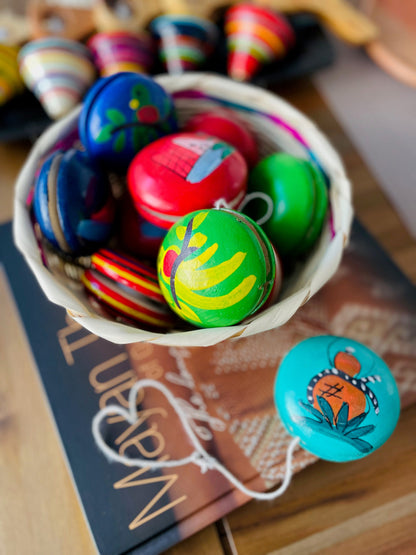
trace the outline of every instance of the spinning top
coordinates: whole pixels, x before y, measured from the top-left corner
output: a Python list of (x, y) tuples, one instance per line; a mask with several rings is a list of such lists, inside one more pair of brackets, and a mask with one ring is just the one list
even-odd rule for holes
[(295, 41), (295, 34), (290, 24), (284, 16), (266, 7), (243, 3), (235, 5), (227, 11), (225, 19), (225, 32), (227, 37), (228, 59), (228, 75), (235, 80), (248, 81), (261, 69), (263, 65), (283, 57)]
[(123, 72), (115, 74), (109, 77), (99, 79), (87, 94), (79, 119), (79, 130), (81, 139), (91, 158), (106, 167), (122, 173), (126, 171), (129, 164), (137, 152), (151, 142), (164, 135), (175, 132), (177, 128), (176, 114), (171, 96), (157, 83), (149, 77), (140, 74)]
[(186, 214), (197, 209), (214, 207), (219, 199), (231, 208), (237, 208), (243, 199), (246, 191), (247, 167), (242, 155), (230, 145), (210, 136), (197, 133), (178, 133), (158, 140), (144, 148), (133, 160), (129, 168), (127, 176), (128, 188), (137, 211), (145, 218), (155, 225), (168, 229), (173, 223)]
[(53, 119), (57, 119), (69, 112), (81, 99), (83, 95), (95, 80), (96, 71), (88, 49), (79, 42), (53, 37), (29, 42), (21, 49), (18, 56), (20, 72), (28, 88), (32, 90), (49, 116)]
[(120, 72), (126, 72), (149, 73), (150, 69), (153, 64), (154, 52), (154, 46), (151, 37), (146, 32), (138, 33), (131, 33), (124, 31), (115, 32), (98, 33), (92, 36), (89, 40), (87, 44), (91, 51), (93, 56), (94, 62), (99, 70), (101, 76), (105, 77)]
[(17, 61), (18, 49), (14, 47), (0, 44), (0, 105), (4, 104), (9, 100), (22, 91), (24, 87), (19, 71)]
[(196, 69), (203, 65), (212, 51), (217, 40), (218, 31), (215, 25), (209, 21), (201, 18), (183, 15), (177, 15), (171, 14), (158, 17), (152, 21), (150, 27), (152, 31), (159, 39), (159, 55), (167, 71), (172, 74), (177, 74)]
[(64, 252), (75, 256), (88, 253), (96, 249), (107, 241), (111, 235), (114, 216), (114, 204), (109, 183), (105, 175), (97, 171), (86, 154), (74, 149), (64, 152), (54, 152), (43, 164), (36, 182), (33, 202), (35, 215), (44, 236), (54, 247)]
[(164, 328), (173, 326), (174, 318), (163, 297), (158, 283), (156, 270), (124, 254), (108, 249), (102, 249), (91, 256), (91, 270), (86, 270), (80, 280), (91, 294), (114, 313), (128, 318), (139, 324), (154, 328)]
[(331, 336), (320, 336), (304, 340), (292, 349), (283, 360), (279, 368), (275, 384), (274, 397), (277, 409), (284, 425), (289, 433), (300, 438), (300, 443), (302, 447), (323, 459), (340, 462), (358, 459), (370, 454), (384, 443), (392, 433), (397, 423), (400, 410), (400, 398), (394, 378), (384, 361), (375, 353), (363, 345), (351, 339)]
[[(312, 247), (319, 235), (326, 217), (328, 205), (328, 194), (323, 176), (316, 166), (310, 162), (284, 153), (275, 153), (263, 159), (251, 172), (248, 189), (250, 193), (259, 192), (269, 198), (272, 208), (270, 217), (261, 225), (281, 257), (296, 256), (306, 252)], [(250, 202), (244, 210), (257, 221), (264, 215), (266, 208), (263, 200)]]
[(212, 327), (233, 325), (256, 312), (266, 300), (274, 284), (275, 272), (275, 259), (271, 245), (264, 233), (251, 219), (235, 211), (209, 209), (190, 213), (176, 223), (168, 232), (160, 249), (157, 264), (159, 280), (162, 292), (171, 308), (181, 317), (199, 327)]
[(196, 115), (189, 120), (187, 122), (183, 129), (184, 131), (195, 132), (202, 132), (220, 139), (235, 147), (242, 155), (250, 168), (258, 162), (258, 150), (256, 141), (246, 126), (241, 123), (231, 110), (223, 109), (220, 108), (215, 110), (201, 113)]

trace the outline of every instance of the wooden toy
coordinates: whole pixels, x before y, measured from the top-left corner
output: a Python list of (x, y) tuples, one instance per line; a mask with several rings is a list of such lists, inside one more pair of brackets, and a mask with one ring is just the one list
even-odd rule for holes
[(18, 51), (16, 47), (0, 44), (0, 105), (4, 104), (16, 95), (22, 92), (24, 87), (20, 75), (17, 61)]
[(124, 31), (114, 32), (98, 33), (92, 36), (88, 41), (87, 45), (90, 49), (92, 53), (94, 62), (99, 70), (101, 76), (105, 77), (120, 72), (126, 72), (149, 73), (154, 61), (155, 50), (153, 41), (150, 35), (144, 31), (135, 33)]
[(98, 300), (117, 314), (126, 317), (140, 325), (147, 326), (151, 328), (166, 328), (172, 326), (174, 321), (174, 316), (167, 306), (159, 287), (156, 270), (122, 253), (108, 249), (103, 249), (91, 255), (91, 269), (85, 271), (81, 279), (85, 287)]
[(88, 93), (85, 99), (79, 120), (79, 130), (81, 139), (91, 158), (107, 168), (116, 170), (124, 173), (136, 153), (145, 146), (156, 139), (166, 134), (173, 133), (177, 130), (176, 114), (171, 96), (158, 84), (151, 78), (140, 74), (124, 72), (115, 74), (109, 77), (99, 79)]
[(227, 12), (225, 18), (225, 31), (227, 38), (228, 60), (228, 73), (231, 78), (241, 81), (248, 81), (261, 69), (263, 65), (285, 56), (287, 52), (295, 43), (295, 34), (289, 22), (284, 16), (269, 8), (246, 3), (241, 3), (230, 8)]
[(204, 64), (213, 50), (218, 37), (218, 31), (216, 26), (209, 20), (187, 15), (179, 15), (170, 14), (160, 16), (152, 21), (150, 27), (151, 31), (155, 34), (159, 42), (159, 56), (166, 70), (172, 74), (198, 69)]
[[(162, 14), (171, 13), (180, 13), (214, 21), (218, 13), (231, 5), (240, 4), (242, 0), (151, 0), (118, 0), (111, 2), (107, 0), (95, 0), (93, 8), (93, 15), (96, 26), (100, 31), (117, 30), (123, 29), (135, 32), (141, 28), (146, 28), (154, 18)], [(252, 4), (266, 7), (280, 12), (289, 13), (306, 12), (314, 15), (334, 33), (340, 38), (355, 45), (363, 45), (373, 40), (377, 35), (377, 28), (368, 17), (346, 0), (273, 0), (257, 0)]]
[(283, 423), (289, 433), (300, 438), (300, 445), (320, 458), (333, 461), (342, 462), (358, 459), (370, 454), (387, 440), (396, 426), (400, 410), (400, 399), (395, 381), (388, 367), (377, 354), (358, 342), (351, 339), (331, 336), (319, 336), (302, 341), (287, 354), (279, 368), (275, 384), (274, 397), (276, 406)]
[(259, 226), (245, 216), (235, 211), (208, 209), (190, 213), (176, 223), (168, 232), (162, 244), (157, 261), (158, 276), (162, 292), (171, 308), (181, 317), (199, 327), (215, 327), (235, 324), (256, 312), (266, 300), (272, 289), (275, 277), (275, 258), (269, 241)]
[(25, 83), (40, 101), (47, 114), (52, 118), (57, 119), (69, 112), (82, 98), (87, 89), (92, 85), (96, 76), (96, 70), (87, 47), (78, 42), (61, 38), (48, 37), (27, 43), (20, 51), (18, 56), (20, 72)]
[[(250, 174), (248, 189), (250, 193), (264, 195), (268, 198), (272, 206), (271, 216), (261, 225), (281, 257), (295, 257), (308, 251), (318, 238), (327, 214), (328, 200), (327, 190), (323, 175), (315, 165), (308, 161), (283, 153), (275, 153), (265, 158), (257, 164)], [(249, 203), (244, 210), (255, 220), (259, 220), (266, 212), (264, 200)]]
[(86, 154), (74, 149), (64, 152), (54, 152), (42, 165), (35, 187), (33, 203), (35, 216), (46, 239), (57, 249), (65, 253), (75, 256), (91, 252), (107, 242), (112, 232), (114, 213), (114, 204), (108, 179), (94, 167)]
[(130, 195), (126, 194), (121, 201), (121, 209), (118, 238), (122, 249), (134, 255), (152, 259), (156, 259), (161, 244), (166, 234), (166, 229), (154, 225), (140, 215), (135, 209)]
[(92, 16), (91, 9), (83, 7), (82, 3), (65, 5), (57, 0), (29, 0), (26, 10), (32, 39), (37, 39), (51, 36), (64, 38), (77, 41), (82, 40), (89, 35), (94, 32), (94, 24)]
[(188, 120), (183, 128), (184, 131), (193, 132), (202, 132), (220, 139), (234, 146), (242, 155), (250, 168), (258, 162), (258, 151), (257, 144), (252, 133), (248, 130), (246, 125), (243, 125), (233, 111), (223, 108), (200, 113)]
[(271, 244), (273, 252), (275, 264), (275, 277), (274, 281), (273, 286), (268, 297), (261, 308), (262, 311), (270, 307), (278, 301), (282, 286), (283, 280), (283, 270), (281, 261), (273, 244)]
[(212, 208), (219, 200), (231, 208), (238, 208), (246, 193), (247, 167), (242, 155), (230, 145), (208, 135), (183, 132), (166, 137), (152, 143), (142, 150), (134, 159), (129, 168), (127, 176), (128, 189), (138, 212), (145, 218), (154, 224), (167, 229), (180, 218), (189, 212), (203, 208)]

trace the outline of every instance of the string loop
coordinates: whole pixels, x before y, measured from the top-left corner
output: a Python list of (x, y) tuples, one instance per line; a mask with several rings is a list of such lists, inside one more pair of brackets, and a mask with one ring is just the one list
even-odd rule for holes
[[(187, 417), (180, 404), (169, 389), (158, 381), (150, 379), (143, 379), (136, 382), (132, 387), (129, 394), (129, 410), (117, 405), (109, 405), (101, 409), (94, 417), (92, 423), (92, 433), (97, 446), (109, 461), (119, 462), (127, 466), (131, 466), (152, 469), (157, 469), (181, 466), (191, 463), (199, 466), (201, 473), (205, 474), (208, 470), (215, 470), (219, 472), (235, 487), (249, 497), (261, 500), (272, 500), (283, 494), (289, 486), (293, 472), (293, 454), (299, 443), (300, 438), (296, 437), (292, 439), (287, 449), (286, 458), (285, 473), (281, 485), (275, 490), (268, 492), (255, 491), (248, 488), (214, 457), (209, 454), (203, 447), (192, 429)], [(121, 455), (108, 445), (101, 434), (101, 425), (107, 416), (116, 414), (121, 416), (132, 425), (138, 420), (136, 399), (139, 391), (145, 388), (151, 388), (159, 390), (165, 397), (178, 416), (186, 433), (194, 448), (193, 452), (189, 455), (180, 459), (166, 460), (152, 460), (140, 458), (130, 458), (125, 455)]]

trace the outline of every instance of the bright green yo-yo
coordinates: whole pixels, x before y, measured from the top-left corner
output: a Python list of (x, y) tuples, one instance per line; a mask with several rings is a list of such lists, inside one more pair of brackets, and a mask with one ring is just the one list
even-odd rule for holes
[(160, 249), (157, 262), (159, 282), (164, 296), (171, 308), (183, 319), (199, 327), (216, 327), (233, 325), (251, 315), (263, 305), (271, 291), (275, 280), (276, 264), (272, 246), (266, 235), (258, 225), (247, 216), (231, 210), (206, 209), (193, 212), (180, 219), (167, 233)]
[[(261, 226), (281, 257), (295, 257), (309, 251), (320, 235), (328, 211), (328, 194), (323, 174), (316, 165), (306, 160), (284, 153), (273, 153), (259, 162), (251, 172), (249, 182), (249, 192), (254, 194), (258, 193), (269, 198), (272, 206), (271, 212), (266, 221)], [(261, 219), (265, 212), (265, 205), (263, 200), (254, 200), (247, 205), (245, 212), (256, 221)]]

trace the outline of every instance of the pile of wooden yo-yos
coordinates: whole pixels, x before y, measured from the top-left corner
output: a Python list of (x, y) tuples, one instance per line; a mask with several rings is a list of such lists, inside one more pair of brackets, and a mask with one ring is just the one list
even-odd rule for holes
[(178, 327), (179, 317), (197, 327), (229, 326), (243, 321), (277, 300), (284, 275), (313, 248), (327, 217), (328, 195), (324, 176), (314, 163), (282, 152), (260, 157), (255, 139), (234, 110), (223, 108), (198, 113), (179, 126), (173, 98), (152, 78), (137, 73), (123, 72), (99, 79), (87, 94), (77, 122), (81, 148), (57, 149), (45, 159), (37, 175), (33, 196), (33, 214), (45, 241), (64, 259), (77, 262), (81, 256), (86, 269), (81, 280), (94, 305), (106, 314), (150, 330)]

